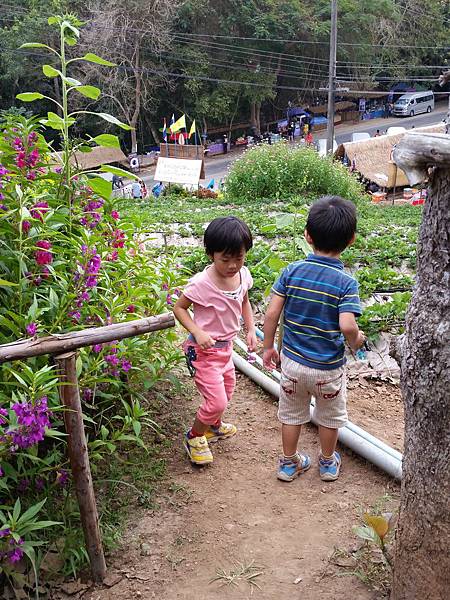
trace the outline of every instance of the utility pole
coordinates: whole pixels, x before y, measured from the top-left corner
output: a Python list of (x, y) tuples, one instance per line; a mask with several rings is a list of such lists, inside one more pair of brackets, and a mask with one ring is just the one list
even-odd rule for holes
[(327, 154), (331, 154), (333, 150), (334, 132), (335, 95), (336, 75), (336, 56), (337, 34), (337, 0), (331, 0), (331, 20), (330, 43), (329, 73), (328, 94), (327, 128), (327, 141), (326, 150)]

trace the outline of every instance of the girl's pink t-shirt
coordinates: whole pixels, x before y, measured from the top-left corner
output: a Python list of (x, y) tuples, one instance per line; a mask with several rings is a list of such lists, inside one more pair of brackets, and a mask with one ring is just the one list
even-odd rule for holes
[(232, 340), (237, 334), (240, 329), (240, 320), (242, 313), (243, 301), (248, 291), (253, 286), (253, 280), (247, 267), (243, 266), (240, 271), (240, 277), (241, 281), (238, 293), (232, 296), (217, 287), (211, 279), (208, 272), (211, 267), (207, 266), (202, 272), (195, 275), (188, 283), (183, 292), (184, 296), (193, 303), (194, 322), (214, 339), (219, 340)]

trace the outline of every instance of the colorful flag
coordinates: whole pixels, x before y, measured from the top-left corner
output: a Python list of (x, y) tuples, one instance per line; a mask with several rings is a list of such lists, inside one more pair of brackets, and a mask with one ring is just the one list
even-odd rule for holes
[(172, 134), (177, 132), (181, 130), (182, 129), (186, 129), (186, 119), (184, 113), (176, 122), (172, 123), (171, 122), (170, 130)]
[(174, 141), (176, 144), (176, 137), (173, 132), (172, 129), (172, 128), (175, 123), (175, 117), (173, 113), (171, 119), (171, 120), (169, 128), (170, 135), (169, 137), (170, 141)]
[(163, 131), (162, 130), (163, 141), (166, 142), (167, 142), (167, 131), (166, 118), (164, 118)]
[(194, 122), (193, 120), (189, 133), (189, 139), (190, 139), (192, 135), (196, 133), (196, 123), (194, 118)]

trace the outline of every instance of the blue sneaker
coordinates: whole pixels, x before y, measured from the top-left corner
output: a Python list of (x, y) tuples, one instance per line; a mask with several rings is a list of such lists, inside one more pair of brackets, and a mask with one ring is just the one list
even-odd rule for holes
[(332, 481), (336, 480), (339, 476), (340, 469), (341, 463), (341, 458), (339, 452), (335, 451), (332, 459), (328, 459), (324, 458), (321, 454), (319, 461), (320, 479), (324, 481)]
[(294, 460), (290, 459), (280, 458), (278, 471), (277, 478), (282, 481), (291, 482), (298, 476), (309, 469), (311, 465), (311, 461), (309, 455), (302, 455), (297, 453), (298, 460)]

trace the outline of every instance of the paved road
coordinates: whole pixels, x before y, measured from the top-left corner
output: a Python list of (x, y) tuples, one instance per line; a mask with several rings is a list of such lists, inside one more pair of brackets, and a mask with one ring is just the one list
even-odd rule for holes
[[(447, 112), (447, 107), (440, 104), (432, 113), (410, 117), (394, 117), (386, 119), (376, 119), (368, 121), (364, 121), (356, 124), (337, 126), (335, 132), (335, 139), (338, 144), (346, 142), (351, 140), (352, 133), (357, 132), (368, 132), (372, 137), (379, 128), (381, 133), (385, 132), (388, 127), (395, 126), (402, 126), (408, 129), (413, 127), (417, 128), (429, 125), (439, 124), (444, 119)], [(216, 157), (207, 158), (205, 162), (205, 171), (206, 175), (205, 182), (200, 182), (206, 184), (213, 178), (217, 185), (220, 179), (226, 176), (229, 167), (236, 158), (241, 155), (242, 151), (234, 151), (226, 155), (220, 155)], [(151, 174), (142, 176), (149, 189), (155, 182), (153, 177), (154, 169)], [(314, 134), (314, 139), (322, 139), (326, 138), (326, 130)]]

